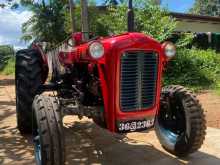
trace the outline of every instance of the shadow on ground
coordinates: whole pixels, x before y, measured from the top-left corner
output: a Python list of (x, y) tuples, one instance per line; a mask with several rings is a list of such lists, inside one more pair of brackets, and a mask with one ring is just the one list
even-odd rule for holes
[(0, 101), (0, 109), (5, 106), (15, 106), (15, 102), (13, 101)]
[(34, 164), (32, 144), (32, 137), (30, 136), (21, 136), (17, 129), (17, 128), (6, 126), (2, 127), (0, 127), (0, 164), (3, 165), (29, 165)]
[[(159, 165), (163, 164), (172, 165), (188, 164), (195, 165), (220, 165), (220, 159), (211, 155), (202, 152), (198, 152), (185, 159), (179, 159), (159, 150), (149, 143), (137, 141), (133, 139), (130, 139), (125, 136), (114, 134), (112, 134), (107, 131), (100, 128), (94, 124), (88, 121), (84, 122), (77, 122), (67, 123), (64, 129), (66, 137), (66, 155), (67, 165), (95, 165), (93, 164), (102, 165)], [(20, 136), (18, 130), (14, 127), (4, 126), (0, 126), (0, 165), (30, 165), (35, 164), (33, 154), (32, 140), (31, 136)]]
[[(15, 120), (13, 116), (14, 114), (15, 116), (15, 102), (11, 101), (1, 101), (0, 99), (0, 126), (5, 125), (4, 123), (6, 119), (6, 122), (11, 120)], [(11, 124), (7, 124), (7, 126), (9, 125)], [(15, 123), (17, 122), (15, 121), (14, 121)], [(14, 124), (13, 122), (12, 125)], [(1, 129), (0, 131), (2, 131)], [(1, 133), (0, 135), (1, 137)]]
[[(161, 149), (158, 143), (154, 141), (156, 136), (148, 136), (153, 133), (143, 133), (140, 135), (144, 140), (146, 135), (146, 140), (141, 141), (140, 139), (132, 138), (133, 139), (120, 135), (112, 134), (107, 131), (100, 128), (88, 120), (80, 122), (71, 118), (65, 125), (64, 131), (66, 136), (66, 165), (164, 165), (178, 165), (182, 164), (197, 165), (220, 165), (220, 159), (214, 156), (213, 155), (218, 155), (217, 151), (212, 155), (203, 152), (198, 152), (184, 159), (179, 159), (167, 153)], [(16, 127), (15, 111), (14, 90), (9, 88), (6, 97), (6, 93), (1, 91), (6, 90), (7, 86), (14, 84), (14, 80), (5, 78), (0, 80), (0, 152), (0, 165), (35, 165), (32, 140), (31, 136), (21, 136)], [(135, 137), (139, 137), (138, 133)]]
[(207, 165), (205, 164), (220, 165), (220, 159), (216, 157), (202, 152), (198, 152), (184, 159), (179, 159), (166, 153), (167, 152), (162, 152), (149, 143), (137, 141), (132, 139), (127, 138), (124, 136), (112, 134), (100, 128), (94, 124), (90, 122), (75, 122), (71, 124), (67, 124), (67, 128), (65, 128), (66, 136), (66, 141), (67, 145), (66, 149), (67, 157), (67, 164), (72, 165), (83, 165), (81, 164), (89, 165), (93, 164), (110, 165), (158, 165), (165, 164), (169, 165), (186, 164), (200, 165), (202, 164)]
[(14, 78), (4, 78), (0, 80), (0, 86), (7, 86), (14, 85), (15, 81)]

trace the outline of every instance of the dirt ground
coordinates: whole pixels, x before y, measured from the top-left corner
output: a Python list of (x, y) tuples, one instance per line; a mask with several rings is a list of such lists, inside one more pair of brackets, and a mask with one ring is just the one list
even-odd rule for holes
[[(69, 165), (158, 165), (162, 164), (173, 165), (180, 165), (184, 164), (197, 165), (220, 165), (220, 130), (213, 128), (208, 128), (206, 140), (200, 151), (184, 159), (179, 159), (169, 154), (162, 149), (153, 131), (138, 133), (131, 133), (125, 136), (110, 133), (100, 128), (87, 119), (80, 121), (76, 118), (74, 118), (69, 116), (65, 118), (66, 154), (66, 164)], [(33, 153), (32, 139), (28, 136), (25, 137), (21, 136), (16, 128), (15, 102), (14, 81), (12, 77), (0, 76), (0, 165), (30, 165), (35, 164)], [(219, 127), (220, 107), (220, 97), (208, 91), (198, 96), (206, 112), (207, 116), (208, 125), (214, 127)]]
[(216, 95), (214, 92), (208, 91), (204, 91), (198, 95), (198, 97), (204, 109), (206, 114), (206, 118), (208, 126), (211, 127), (220, 128), (220, 96)]

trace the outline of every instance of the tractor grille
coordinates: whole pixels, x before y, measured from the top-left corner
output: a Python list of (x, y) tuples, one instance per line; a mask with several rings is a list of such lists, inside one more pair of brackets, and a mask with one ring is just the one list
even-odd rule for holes
[(156, 53), (150, 52), (152, 53), (141, 51), (137, 51), (133, 52), (128, 52), (124, 53), (121, 57), (121, 62), (120, 95), (120, 99), (121, 111), (126, 112), (137, 111), (142, 110), (147, 108), (151, 108), (154, 104), (156, 96), (156, 87), (158, 63), (158, 57)]

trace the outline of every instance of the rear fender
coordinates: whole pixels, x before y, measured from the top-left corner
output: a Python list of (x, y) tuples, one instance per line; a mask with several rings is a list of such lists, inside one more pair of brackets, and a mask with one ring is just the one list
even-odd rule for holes
[(49, 71), (48, 63), (47, 58), (45, 53), (43, 52), (42, 47), (40, 44), (34, 44), (33, 43), (32, 48), (38, 51), (39, 52), (38, 54), (40, 57), (42, 61), (42, 71), (43, 69), (42, 76), (42, 82), (45, 83), (47, 79)]

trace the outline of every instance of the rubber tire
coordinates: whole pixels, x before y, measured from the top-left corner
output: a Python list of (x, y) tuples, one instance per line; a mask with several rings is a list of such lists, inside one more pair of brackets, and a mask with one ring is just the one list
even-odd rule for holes
[(180, 99), (185, 106), (184, 107), (183, 105), (185, 114), (186, 122), (186, 132), (183, 136), (179, 136), (177, 139), (176, 144), (175, 142), (174, 147), (170, 147), (170, 143), (165, 136), (161, 130), (162, 130), (157, 117), (155, 125), (155, 128), (156, 134), (160, 142), (164, 149), (173, 154), (180, 157), (184, 157), (192, 153), (197, 151), (202, 145), (205, 138), (206, 132), (206, 122), (204, 112), (198, 100), (194, 94), (189, 90), (183, 87), (184, 86), (174, 85), (173, 85), (163, 88), (161, 95), (161, 107), (160, 111), (163, 111), (162, 105), (167, 99), (166, 97), (170, 97), (168, 99), (171, 99), (175, 97), (175, 99)]
[(26, 50), (21, 50), (16, 53), (16, 58), (15, 75), (16, 97), (16, 105), (17, 123), (17, 127), (19, 130), (21, 134), (28, 134), (32, 133), (32, 118), (33, 118), (31, 109), (33, 100), (36, 94), (39, 87), (42, 83), (42, 60), (40, 55), (38, 51), (33, 49), (24, 49)]
[(42, 161), (40, 165), (64, 165), (65, 161), (65, 156), (64, 158), (65, 152), (64, 137), (62, 120), (62, 116), (57, 99), (54, 97), (45, 96), (41, 95), (37, 95), (34, 100), (33, 105), (33, 110), (35, 114), (38, 131), (40, 137), (41, 153), (41, 157)]

